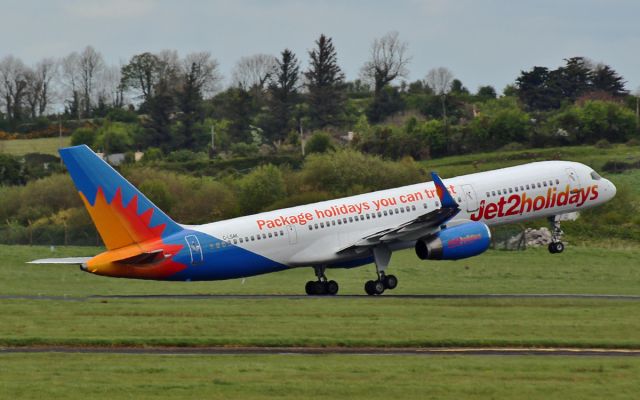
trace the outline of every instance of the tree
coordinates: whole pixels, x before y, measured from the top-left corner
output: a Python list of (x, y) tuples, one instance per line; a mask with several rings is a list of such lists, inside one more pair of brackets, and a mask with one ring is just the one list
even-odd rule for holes
[(376, 96), (381, 92), (383, 87), (390, 83), (398, 77), (407, 77), (408, 73), (407, 66), (411, 59), (408, 54), (408, 43), (400, 41), (398, 32), (393, 31), (388, 33), (381, 38), (376, 38), (371, 45), (371, 57), (361, 69), (361, 73), (364, 79), (374, 84), (374, 92)]
[(485, 86), (480, 86), (477, 92), (476, 97), (478, 100), (483, 101), (496, 99), (497, 95), (495, 88), (492, 86), (489, 85)]
[(309, 103), (309, 112), (311, 123), (314, 128), (323, 128), (328, 125), (337, 124), (340, 120), (343, 111), (345, 99), (345, 92), (344, 75), (337, 63), (337, 53), (331, 39), (322, 34), (316, 42), (316, 46), (313, 50), (309, 51), (310, 62), (309, 69), (305, 72), (306, 84), (309, 91), (308, 97)]
[(550, 81), (548, 86), (557, 86), (562, 93), (563, 97), (573, 102), (587, 92), (591, 90), (591, 63), (583, 57), (573, 57), (565, 60), (565, 65), (552, 72), (549, 76)]
[(591, 85), (593, 90), (602, 91), (617, 97), (624, 96), (629, 93), (625, 88), (625, 82), (621, 76), (609, 66), (604, 64), (600, 64), (595, 67), (591, 73)]
[(161, 62), (159, 57), (148, 52), (132, 56), (128, 64), (121, 67), (121, 84), (124, 89), (133, 89), (140, 92), (139, 96), (147, 103), (153, 95), (159, 80), (160, 80)]
[(269, 88), (269, 98), (268, 105), (270, 112), (264, 127), (264, 132), (267, 138), (273, 142), (282, 141), (287, 135), (292, 126), (293, 109), (298, 100), (299, 63), (294, 53), (290, 49), (285, 49), (281, 54), (281, 59), (277, 59), (277, 73), (270, 79)]
[(245, 90), (251, 92), (255, 95), (260, 95), (266, 88), (269, 80), (277, 67), (276, 57), (265, 54), (256, 54), (251, 56), (241, 58), (236, 64), (233, 71), (232, 76), (233, 85)]
[(79, 56), (77, 52), (73, 52), (63, 58), (61, 62), (61, 67), (62, 71), (61, 78), (62, 84), (66, 91), (65, 98), (66, 96), (66, 111), (71, 115), (79, 119), (81, 118), (80, 91), (80, 76), (78, 63)]
[(52, 95), (51, 90), (51, 83), (57, 71), (57, 63), (51, 58), (45, 58), (36, 64), (33, 69), (28, 69), (26, 72), (27, 79), (26, 98), (26, 102), (28, 105), (31, 118), (35, 118), (44, 115), (51, 100)]
[(444, 67), (438, 67), (429, 71), (425, 79), (426, 83), (436, 95), (440, 96), (442, 105), (443, 117), (446, 126), (447, 117), (446, 110), (446, 104), (447, 96), (450, 92), (452, 88), (453, 74), (450, 70)]
[(521, 71), (520, 75), (516, 80), (516, 91), (519, 98), (526, 106), (530, 110), (547, 110), (559, 107), (562, 94), (560, 87), (552, 86), (550, 79), (550, 73), (549, 69), (545, 67), (535, 66), (529, 71)]
[(27, 83), (26, 68), (21, 60), (10, 55), (3, 58), (0, 62), (0, 93), (3, 100), (7, 118), (12, 121), (18, 121), (22, 119), (23, 115), (23, 103), (27, 88)]
[(178, 103), (181, 113), (179, 120), (181, 124), (176, 139), (176, 144), (179, 148), (195, 150), (197, 143), (195, 128), (196, 123), (203, 120), (204, 116), (201, 105), (204, 96), (215, 91), (219, 82), (222, 78), (218, 71), (218, 64), (216, 60), (211, 58), (210, 52), (199, 52), (188, 54), (184, 61), (182, 77), (182, 86), (178, 96)]
[(91, 115), (94, 94), (98, 77), (105, 67), (104, 59), (100, 53), (95, 50), (92, 46), (87, 46), (79, 55), (77, 59), (78, 64), (77, 66), (79, 74), (82, 97), (83, 102), (82, 106), (85, 117)]

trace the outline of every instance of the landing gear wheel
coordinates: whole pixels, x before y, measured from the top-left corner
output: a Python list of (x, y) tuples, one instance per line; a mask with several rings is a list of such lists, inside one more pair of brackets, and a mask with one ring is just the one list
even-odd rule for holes
[(314, 294), (319, 295), (323, 295), (327, 293), (327, 286), (325, 282), (320, 281), (316, 281), (315, 283), (314, 281)]
[(313, 281), (308, 281), (305, 286), (305, 291), (307, 295), (314, 295), (315, 293), (315, 282)]
[(373, 286), (375, 294), (376, 295), (380, 295), (384, 293), (385, 289), (385, 285), (382, 281), (378, 280), (376, 281), (374, 281), (374, 286)]
[(384, 284), (385, 288), (391, 290), (397, 287), (398, 282), (397, 278), (393, 275), (387, 275), (384, 279)]
[(338, 293), (339, 287), (338, 283), (336, 281), (332, 280), (329, 281), (325, 283), (326, 289), (326, 293), (330, 295), (335, 295)]
[(564, 249), (564, 244), (561, 242), (553, 242), (548, 245), (549, 252), (553, 254), (562, 253)]
[(372, 280), (370, 280), (365, 283), (365, 291), (368, 295), (372, 296), (376, 294), (375, 289), (375, 282)]

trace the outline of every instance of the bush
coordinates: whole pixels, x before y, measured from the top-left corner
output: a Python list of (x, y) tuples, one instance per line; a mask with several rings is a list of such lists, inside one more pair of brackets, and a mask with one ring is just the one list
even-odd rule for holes
[(250, 143), (239, 142), (231, 145), (230, 149), (234, 156), (239, 157), (245, 157), (254, 156), (258, 154), (259, 150), (258, 146), (256, 144)]
[(239, 200), (241, 208), (244, 213), (254, 213), (268, 208), (271, 204), (284, 198), (286, 194), (285, 183), (281, 171), (275, 166), (269, 164), (264, 166), (260, 166), (244, 177), (237, 183)]
[(310, 137), (305, 144), (305, 150), (306, 154), (321, 153), (325, 153), (328, 151), (335, 149), (332, 143), (332, 140), (330, 135), (324, 132), (317, 132)]
[(604, 139), (601, 139), (597, 141), (594, 146), (597, 148), (604, 149), (612, 148), (611, 147), (611, 145), (608, 140)]
[(631, 138), (633, 139), (629, 139), (626, 143), (626, 145), (631, 147), (632, 146), (640, 146), (640, 140), (639, 140), (635, 138)]
[(83, 144), (93, 148), (96, 136), (96, 132), (95, 129), (87, 127), (82, 127), (75, 130), (72, 135), (71, 140), (71, 145), (75, 146)]

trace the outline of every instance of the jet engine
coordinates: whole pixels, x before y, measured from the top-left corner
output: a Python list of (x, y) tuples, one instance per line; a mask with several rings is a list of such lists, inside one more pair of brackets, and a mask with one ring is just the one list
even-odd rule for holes
[(480, 222), (469, 222), (451, 227), (446, 227), (435, 233), (417, 241), (415, 248), (417, 256), (423, 260), (456, 260), (471, 257), (482, 253), (487, 250), (490, 245), (491, 239), (491, 234), (488, 226)]

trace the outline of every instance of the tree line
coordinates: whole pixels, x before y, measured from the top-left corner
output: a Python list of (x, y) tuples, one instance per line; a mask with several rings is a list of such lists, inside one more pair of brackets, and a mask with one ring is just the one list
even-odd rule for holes
[[(84, 122), (85, 126), (74, 130), (73, 144), (84, 143), (108, 153), (153, 149), (166, 155), (177, 150), (239, 156), (297, 151), (304, 144), (311, 151), (327, 151), (346, 139), (357, 150), (396, 159), (408, 156), (419, 159), (494, 149), (506, 146), (540, 146), (629, 140), (638, 134), (638, 115), (623, 78), (608, 65), (594, 63), (583, 57), (568, 58), (556, 69), (538, 66), (523, 72), (500, 94), (490, 85), (480, 86), (474, 94), (446, 67), (430, 69), (422, 79), (407, 83), (411, 58), (408, 43), (395, 31), (372, 40), (368, 59), (364, 61), (358, 80), (347, 81), (339, 64), (338, 55), (331, 37), (321, 34), (306, 55), (306, 68), (291, 49), (283, 49), (279, 55), (258, 54), (242, 57), (233, 68), (230, 85), (224, 88), (218, 61), (209, 52), (195, 52), (181, 58), (175, 50), (136, 54), (122, 66), (109, 66), (99, 52), (90, 46), (57, 60), (44, 59), (31, 67), (13, 56), (0, 59), (0, 130), (21, 132), (41, 126), (37, 122), (55, 112), (54, 103), (62, 101), (65, 110), (59, 118)], [(213, 130), (215, 137), (215, 153), (209, 147)]]

